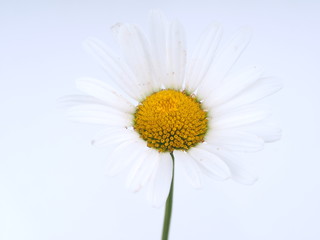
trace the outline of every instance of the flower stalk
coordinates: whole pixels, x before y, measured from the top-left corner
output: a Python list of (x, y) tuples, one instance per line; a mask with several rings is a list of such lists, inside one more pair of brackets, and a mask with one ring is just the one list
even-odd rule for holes
[(165, 211), (164, 218), (162, 236), (162, 240), (168, 240), (169, 233), (171, 220), (172, 210), (173, 195), (174, 185), (174, 164), (175, 166), (174, 160), (174, 156), (172, 151), (170, 154), (173, 162), (172, 177), (170, 189), (170, 191), (166, 201)]

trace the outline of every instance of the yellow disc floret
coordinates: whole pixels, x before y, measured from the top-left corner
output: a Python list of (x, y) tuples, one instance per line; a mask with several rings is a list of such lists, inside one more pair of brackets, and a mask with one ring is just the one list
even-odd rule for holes
[(174, 150), (187, 150), (203, 141), (208, 128), (208, 124), (207, 113), (202, 109), (201, 104), (196, 98), (183, 92), (167, 89), (152, 94), (144, 99), (137, 107), (134, 117), (134, 128), (147, 143), (148, 147), (154, 148), (161, 152), (171, 152)]

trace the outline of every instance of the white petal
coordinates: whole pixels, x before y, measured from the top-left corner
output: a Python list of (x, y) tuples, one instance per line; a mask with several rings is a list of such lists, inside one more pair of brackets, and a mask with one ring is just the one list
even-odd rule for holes
[(136, 192), (140, 190), (150, 179), (155, 168), (158, 166), (160, 157), (158, 152), (156, 150), (145, 147), (145, 151), (136, 161), (129, 173), (127, 180), (127, 186), (131, 191)]
[(149, 44), (143, 34), (137, 26), (128, 24), (122, 24), (118, 26), (117, 35), (117, 39), (120, 46), (123, 54), (127, 63), (134, 73), (136, 77), (139, 89), (144, 91), (145, 94), (155, 91), (159, 89), (159, 83), (155, 82), (151, 56), (149, 48)]
[(233, 39), (219, 52), (218, 51), (217, 56), (215, 59), (198, 90), (200, 96), (207, 98), (212, 92), (207, 90), (217, 89), (229, 72), (234, 64), (240, 56), (243, 51), (248, 44), (250, 39), (251, 33), (248, 29), (242, 29), (239, 33), (235, 35)]
[(251, 124), (258, 122), (265, 119), (269, 116), (270, 116), (270, 112), (266, 110), (261, 107), (255, 106), (248, 106), (232, 111), (225, 111), (218, 113), (213, 113), (214, 118), (212, 122), (212, 129), (222, 129), (233, 128)]
[(264, 143), (263, 139), (249, 133), (233, 129), (231, 130), (214, 130), (210, 132), (212, 133), (207, 136), (206, 135), (205, 141), (209, 143), (224, 149), (228, 149), (232, 151), (252, 152), (259, 151), (263, 149)]
[(135, 107), (131, 104), (112, 87), (109, 85), (99, 80), (91, 78), (81, 78), (76, 81), (77, 87), (82, 91), (94, 97), (103, 101), (111, 107), (121, 110), (125, 112), (130, 113), (134, 111)]
[(258, 124), (257, 124), (241, 127), (243, 128), (239, 128), (240, 131), (245, 131), (256, 135), (263, 139), (266, 142), (273, 142), (279, 140), (281, 137), (281, 130), (279, 127), (270, 125), (271, 124), (260, 123)]
[(180, 23), (176, 22), (172, 22), (170, 26), (168, 37), (167, 52), (167, 74), (166, 78), (165, 87), (168, 88), (181, 89), (183, 84), (185, 72), (186, 62), (186, 43), (184, 30)]
[(237, 95), (250, 86), (260, 78), (262, 74), (262, 68), (256, 66), (252, 66), (247, 68), (236, 74), (231, 75), (223, 82), (219, 88), (210, 95), (209, 95), (208, 99), (205, 99), (206, 103), (207, 104), (213, 108), (222, 104), (237, 96)]
[(133, 140), (128, 140), (124, 141), (114, 149), (108, 158), (108, 162), (106, 168), (106, 173), (111, 176), (113, 176), (119, 173), (135, 160), (136, 160), (137, 156), (142, 154), (142, 153), (145, 149), (145, 148), (138, 139), (131, 139)]
[(199, 166), (203, 169), (206, 174), (213, 178), (217, 180), (224, 180), (230, 177), (230, 172), (228, 166), (217, 156), (211, 152), (206, 150), (206, 149), (201, 148), (202, 143), (200, 145), (193, 148), (188, 151), (188, 152), (194, 160), (198, 162)]
[(68, 118), (75, 121), (89, 123), (98, 124), (102, 124), (110, 126), (130, 126), (132, 119), (132, 115), (121, 112), (104, 105), (92, 104), (87, 104), (83, 105), (77, 106), (71, 108), (67, 114)]
[(186, 89), (190, 92), (194, 92), (198, 87), (207, 73), (211, 65), (216, 53), (219, 44), (222, 36), (222, 27), (218, 24), (214, 24), (210, 25), (200, 38), (199, 42), (197, 44), (193, 54), (187, 65), (186, 84)]
[(151, 10), (149, 16), (149, 23), (150, 41), (152, 56), (153, 63), (155, 67), (154, 69), (155, 73), (155, 77), (157, 82), (162, 83), (166, 76), (166, 72), (167, 50), (167, 40), (168, 26), (168, 22), (165, 16), (160, 11), (156, 10)]
[(140, 139), (138, 134), (132, 129), (128, 129), (124, 127), (112, 127), (99, 132), (93, 139), (92, 142), (93, 145), (101, 147), (105, 147), (110, 145), (113, 144), (117, 144), (126, 141)]
[(184, 171), (187, 177), (187, 178), (193, 187), (198, 188), (202, 187), (201, 186), (201, 171), (197, 163), (196, 162), (187, 152), (177, 150), (179, 151), (174, 151), (173, 153), (175, 157), (176, 162), (183, 167), (185, 171)]
[(152, 181), (150, 185), (150, 189), (148, 193), (148, 198), (154, 207), (161, 207), (165, 203), (169, 193), (172, 180), (173, 166), (173, 162), (169, 153), (163, 153), (161, 154), (160, 155), (159, 164), (153, 175), (153, 177)]
[(133, 99), (138, 100), (141, 98), (141, 93), (137, 87), (136, 88), (137, 82), (136, 78), (133, 74), (128, 68), (118, 57), (113, 54), (111, 50), (100, 41), (93, 38), (88, 38), (83, 44), (85, 49), (95, 58), (105, 71), (109, 77), (113, 85), (117, 86), (119, 91), (121, 91), (125, 93)]
[(103, 101), (102, 101), (91, 96), (83, 95), (67, 95), (69, 96), (65, 96), (58, 99), (59, 106), (64, 107), (68, 107), (68, 108), (79, 105), (86, 104), (103, 104)]
[(282, 83), (278, 80), (280, 79), (272, 78), (260, 78), (258, 81), (243, 91), (236, 97), (227, 103), (221, 106), (225, 109), (231, 109), (239, 107), (248, 104), (255, 103), (255, 102), (264, 98), (278, 91), (282, 88)]
[[(238, 156), (226, 151), (219, 150), (214, 152), (223, 159), (229, 167), (233, 180), (243, 184), (250, 185), (256, 182), (258, 178), (247, 170), (245, 162)], [(211, 148), (214, 149), (214, 147)]]

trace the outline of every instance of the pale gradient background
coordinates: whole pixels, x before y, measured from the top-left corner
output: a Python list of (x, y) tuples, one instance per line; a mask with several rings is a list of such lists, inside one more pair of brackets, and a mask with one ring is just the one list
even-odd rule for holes
[(77, 77), (90, 76), (106, 79), (103, 72), (81, 47), (81, 42), (89, 36), (96, 36), (118, 51), (109, 28), (118, 21), (138, 23), (146, 30), (148, 9), (161, 8), (169, 17), (179, 19), (185, 27), (188, 38), (188, 46), (191, 50), (199, 34), (212, 21), (220, 21), (225, 27), (225, 40), (242, 26), (251, 26), (255, 35), (237, 66), (256, 64), (264, 66), (267, 74), (277, 76), (284, 81), (285, 89), (264, 102), (272, 106), (275, 121), (284, 128), (282, 141), (266, 146), (265, 150), (247, 157), (260, 178), (254, 186), (243, 186), (231, 181), (221, 182), (206, 180), (202, 190), (193, 190), (178, 168), (177, 174), (171, 236), (171, 240), (234, 240), (301, 240), (320, 240), (320, 180), (319, 129), (320, 76), (319, 72), (320, 40), (320, 1), (208, 1), (108, 1), (8, 1), (0, 0), (0, 82), (0, 236), (0, 240), (107, 240), (125, 240), (129, 239), (146, 240), (160, 239), (163, 209), (155, 209), (147, 204), (144, 194), (132, 194), (124, 188), (126, 173), (114, 178), (106, 177), (103, 172), (107, 156), (105, 150), (90, 146), (91, 137), (100, 129), (95, 126), (77, 124), (67, 121), (62, 110), (57, 108), (57, 99), (64, 95), (78, 93), (73, 83)]

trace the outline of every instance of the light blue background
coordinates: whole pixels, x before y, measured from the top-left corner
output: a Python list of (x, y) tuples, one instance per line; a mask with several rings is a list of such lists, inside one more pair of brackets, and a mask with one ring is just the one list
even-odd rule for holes
[(90, 146), (91, 137), (98, 131), (99, 127), (72, 123), (66, 120), (63, 111), (57, 108), (57, 99), (62, 96), (77, 93), (73, 81), (79, 77), (90, 76), (106, 79), (103, 72), (82, 49), (81, 42), (89, 36), (98, 37), (118, 51), (109, 28), (116, 22), (135, 22), (146, 30), (148, 9), (161, 8), (171, 19), (178, 18), (185, 27), (188, 38), (188, 46), (191, 51), (200, 33), (212, 21), (220, 21), (225, 27), (225, 40), (242, 26), (250, 26), (255, 34), (250, 45), (236, 67), (254, 64), (265, 66), (267, 74), (276, 76), (283, 80), (285, 88), (273, 97), (263, 101), (272, 107), (275, 121), (284, 128), (282, 141), (266, 146), (265, 151), (246, 156), (261, 179), (252, 187), (244, 186), (231, 181), (224, 182), (206, 181), (202, 190), (193, 190), (178, 168), (177, 175), (172, 224), (171, 239), (230, 240), (281, 240), (320, 239), (320, 203), (319, 108), (320, 96), (319, 92), (320, 20), (320, 6), (317, 1), (202, 1), (60, 1), (0, 1), (0, 111), (0, 240), (88, 240), (160, 239), (163, 209), (154, 209), (148, 205), (143, 194), (132, 194), (124, 188), (126, 173), (114, 178), (106, 177), (103, 172), (107, 156), (105, 150)]

